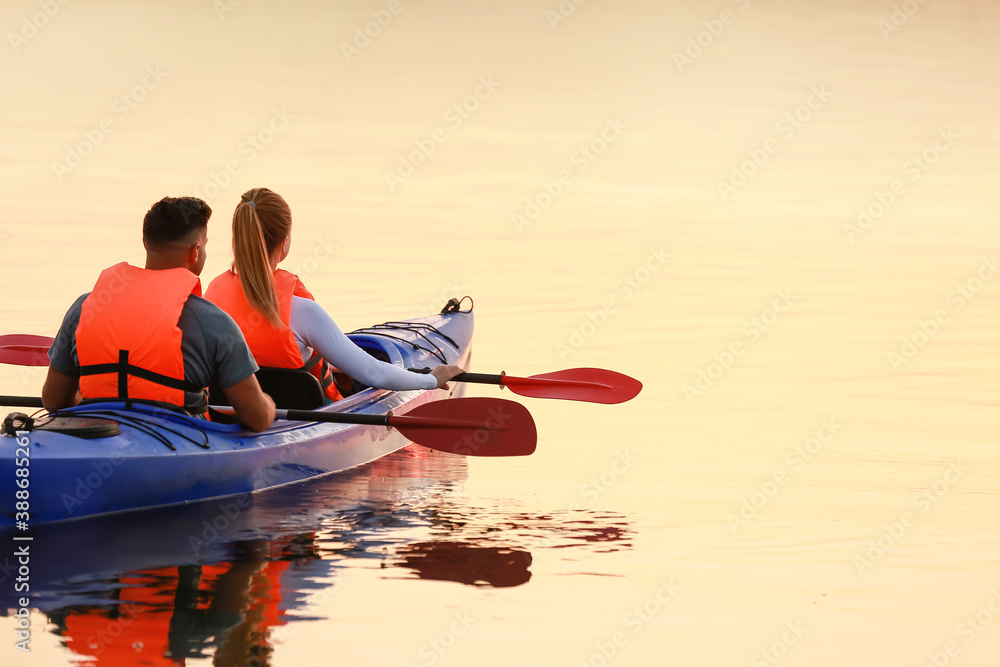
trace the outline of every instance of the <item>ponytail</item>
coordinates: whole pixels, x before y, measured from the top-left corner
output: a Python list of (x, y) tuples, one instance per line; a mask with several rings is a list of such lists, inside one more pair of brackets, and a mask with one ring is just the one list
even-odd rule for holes
[(276, 325), (280, 324), (278, 301), (274, 285), (265, 236), (256, 208), (252, 201), (243, 200), (237, 207), (233, 219), (233, 238), (234, 266), (239, 277), (245, 297), (252, 308), (262, 313), (270, 323)]

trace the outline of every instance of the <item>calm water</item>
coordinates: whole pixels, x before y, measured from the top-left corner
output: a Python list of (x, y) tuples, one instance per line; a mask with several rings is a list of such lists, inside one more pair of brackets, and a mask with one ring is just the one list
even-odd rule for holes
[[(161, 196), (199, 193), (214, 207), (207, 278), (227, 267), (230, 213), (243, 190), (263, 184), (285, 195), (296, 217), (291, 267), (346, 329), (435, 311), (451, 295), (472, 294), (476, 304), (475, 370), (525, 375), (577, 366), (611, 367), (645, 382), (640, 398), (618, 407), (528, 400), (541, 435), (537, 454), (518, 460), (467, 460), (411, 447), (359, 471), (267, 495), (213, 534), (218, 505), (51, 528), (36, 541), (31, 654), (14, 650), (14, 618), (0, 618), (3, 664), (170, 664), (164, 653), (187, 664), (570, 665), (992, 665), (1000, 646), (998, 390), (1000, 125), (1000, 8), (992, 2), (587, 2), (240, 2), (54, 3), (4, 2), (0, 241), (5, 263), (4, 332), (53, 334), (68, 304), (114, 261), (141, 262), (140, 220)], [(3, 366), (4, 394), (38, 395), (42, 374)]]

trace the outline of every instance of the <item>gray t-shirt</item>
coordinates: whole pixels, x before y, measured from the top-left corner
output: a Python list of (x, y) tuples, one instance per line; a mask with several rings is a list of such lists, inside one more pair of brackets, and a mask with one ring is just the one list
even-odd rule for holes
[[(216, 384), (223, 388), (231, 387), (256, 372), (259, 368), (251, 355), (241, 331), (229, 315), (207, 300), (191, 294), (183, 307), (178, 324), (182, 332), (181, 346), (184, 363), (185, 380), (193, 384), (206, 387)], [(80, 377), (75, 335), (80, 320), (82, 303), (90, 293), (78, 298), (70, 308), (48, 353), (51, 367), (68, 377)], [(202, 399), (199, 394), (185, 392), (185, 406), (197, 406)]]

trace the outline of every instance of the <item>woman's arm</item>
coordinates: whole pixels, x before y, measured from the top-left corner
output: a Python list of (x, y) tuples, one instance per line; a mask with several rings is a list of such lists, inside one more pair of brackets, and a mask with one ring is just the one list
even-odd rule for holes
[(320, 305), (309, 299), (293, 296), (290, 323), (295, 336), (318, 353), (331, 364), (354, 379), (369, 386), (395, 390), (433, 389), (446, 384), (447, 380), (462, 372), (461, 368), (444, 366), (434, 374), (420, 374), (377, 360), (356, 345), (348, 338)]

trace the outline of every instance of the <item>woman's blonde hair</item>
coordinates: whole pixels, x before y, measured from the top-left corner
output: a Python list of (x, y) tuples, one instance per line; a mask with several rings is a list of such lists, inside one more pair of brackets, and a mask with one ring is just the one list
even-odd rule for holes
[(233, 235), (234, 269), (239, 276), (244, 294), (251, 307), (259, 311), (273, 324), (280, 325), (279, 308), (270, 262), (270, 258), (280, 247), (291, 231), (291, 213), (287, 202), (279, 195), (266, 188), (254, 188), (243, 194), (233, 216)]

